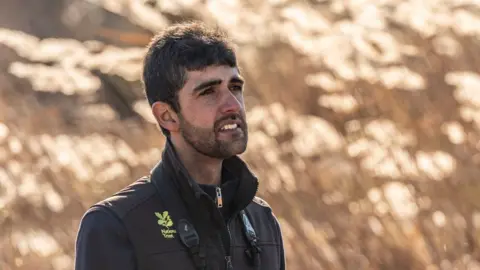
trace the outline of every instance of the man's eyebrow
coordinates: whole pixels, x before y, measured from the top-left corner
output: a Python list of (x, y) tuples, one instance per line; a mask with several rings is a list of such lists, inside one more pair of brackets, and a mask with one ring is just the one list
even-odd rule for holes
[(240, 77), (234, 76), (236, 77), (233, 77), (230, 81), (230, 83), (236, 83), (244, 85), (242, 84), (244, 84), (244, 80)]
[(218, 79), (212, 79), (214, 80), (209, 80), (201, 83), (194, 88), (192, 92), (193, 93), (195, 93), (203, 89), (211, 86), (218, 85), (222, 83), (222, 80)]
[[(220, 79), (213, 79), (201, 83), (195, 87), (194, 88), (192, 91), (192, 95), (193, 94), (203, 89), (213, 86), (218, 85), (222, 83), (222, 80)], [(244, 84), (244, 80), (241, 77), (235, 76), (230, 79), (230, 83)]]

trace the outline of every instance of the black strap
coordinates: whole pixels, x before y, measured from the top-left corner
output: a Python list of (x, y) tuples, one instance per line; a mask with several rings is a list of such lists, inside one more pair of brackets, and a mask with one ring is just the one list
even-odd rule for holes
[(245, 210), (242, 210), (240, 213), (243, 226), (243, 232), (249, 243), (249, 248), (245, 250), (247, 256), (250, 260), (253, 266), (257, 268), (258, 269), (260, 269), (260, 254), (262, 250), (258, 245), (258, 239), (255, 231), (251, 223)]
[(160, 188), (154, 181), (150, 181), (155, 187), (159, 194), (166, 209), (170, 209), (169, 214), (176, 223), (177, 233), (181, 241), (187, 248), (197, 270), (205, 270), (207, 265), (206, 258), (206, 246), (200, 241), (200, 237), (195, 228), (187, 219), (188, 213), (184, 203), (179, 195), (175, 194), (176, 188), (172, 186), (168, 187)]
[(196, 267), (199, 269), (205, 269), (206, 265), (206, 256), (205, 249), (200, 247), (200, 238), (197, 232), (194, 227), (189, 221), (185, 219), (181, 219), (177, 224), (177, 231), (183, 244), (187, 247)]

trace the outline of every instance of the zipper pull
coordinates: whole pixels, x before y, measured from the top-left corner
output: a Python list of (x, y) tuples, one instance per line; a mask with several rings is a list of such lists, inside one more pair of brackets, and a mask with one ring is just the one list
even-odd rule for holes
[(232, 266), (231, 256), (227, 256), (225, 257), (226, 263), (226, 269), (229, 270), (233, 270), (233, 264)]
[(223, 207), (223, 203), (222, 192), (220, 187), (216, 187), (216, 200), (217, 206), (218, 208), (222, 208)]

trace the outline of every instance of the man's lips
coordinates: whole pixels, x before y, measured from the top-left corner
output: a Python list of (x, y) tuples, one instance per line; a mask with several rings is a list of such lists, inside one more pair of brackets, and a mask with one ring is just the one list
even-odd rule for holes
[(219, 122), (218, 122), (216, 130), (216, 132), (232, 131), (238, 129), (238, 128), (243, 129), (244, 125), (240, 118), (238, 117), (231, 118), (233, 117), (231, 117), (227, 119)]
[(236, 129), (240, 127), (239, 126), (237, 123), (233, 123), (231, 124), (227, 124), (223, 125), (220, 129), (220, 131), (231, 131)]

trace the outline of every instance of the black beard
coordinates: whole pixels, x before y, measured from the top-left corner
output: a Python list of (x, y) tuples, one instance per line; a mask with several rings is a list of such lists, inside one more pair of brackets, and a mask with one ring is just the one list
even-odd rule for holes
[[(239, 117), (243, 123), (241, 129), (243, 133), (243, 137), (238, 138), (231, 141), (221, 141), (217, 139), (215, 128), (200, 128), (191, 124), (180, 115), (179, 114), (180, 122), (180, 132), (185, 141), (198, 152), (209, 157), (219, 159), (226, 159), (242, 153), (246, 150), (248, 139), (248, 129), (246, 124), (242, 117)], [(224, 118), (216, 122), (218, 123), (226, 118)]]

